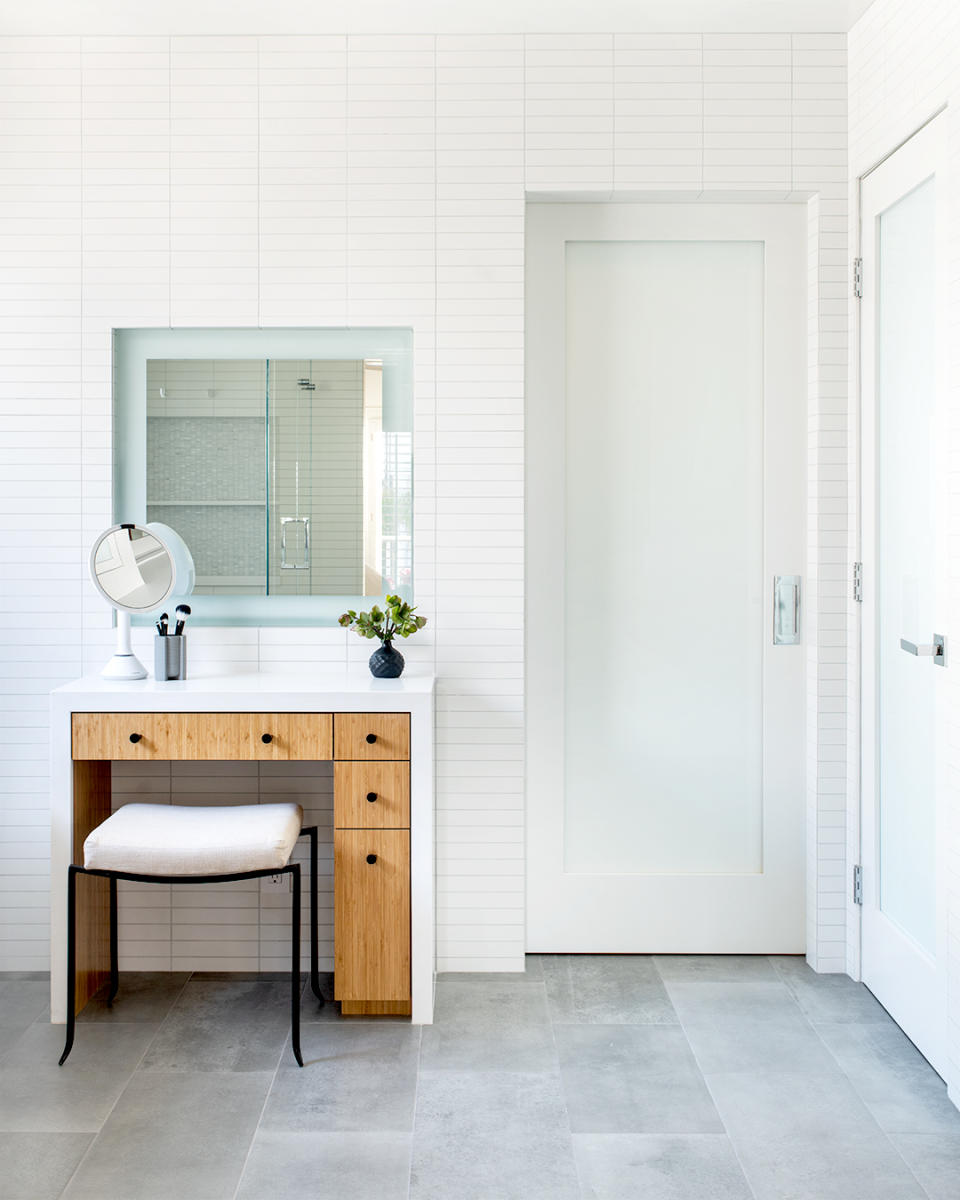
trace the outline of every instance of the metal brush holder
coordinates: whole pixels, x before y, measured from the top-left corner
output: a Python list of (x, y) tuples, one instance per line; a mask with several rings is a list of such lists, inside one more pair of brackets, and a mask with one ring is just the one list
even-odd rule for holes
[(185, 635), (172, 635), (162, 636), (156, 635), (154, 639), (154, 677), (157, 682), (186, 679), (187, 651)]

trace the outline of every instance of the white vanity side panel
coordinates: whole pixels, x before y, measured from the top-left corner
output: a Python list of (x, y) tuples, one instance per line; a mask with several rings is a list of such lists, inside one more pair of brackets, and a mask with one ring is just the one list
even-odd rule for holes
[[(675, 183), (674, 195), (699, 195), (704, 179), (701, 148), (678, 143), (683, 88), (706, 89), (707, 77), (672, 33), (637, 37), (603, 30), (591, 37), (276, 37), (2, 38), (5, 114), (15, 131), (1, 166), (5, 217), (19, 265), (0, 322), (29, 353), (4, 359), (4, 431), (23, 471), (0, 515), (4, 545), (27, 550), (21, 518), (30, 514), (58, 540), (55, 591), (24, 586), (10, 602), (18, 622), (0, 636), (2, 668), (11, 683), (0, 723), (12, 751), (1, 762), (0, 969), (43, 969), (47, 960), (46, 925), (22, 909), (46, 898), (47, 750), (46, 688), (101, 666), (111, 652), (110, 616), (85, 577), (86, 552), (110, 522), (110, 328), (179, 324), (401, 323), (415, 330), (416, 594), (431, 625), (403, 648), (410, 664), (438, 670), (439, 963), (442, 969), (521, 969), (523, 961), (522, 433), (522, 211), (525, 189), (549, 195), (595, 183), (622, 191)], [(811, 425), (809, 457), (813, 546), (809, 616), (824, 612), (807, 649), (810, 741), (810, 947), (815, 965), (843, 969), (846, 854), (834, 831), (843, 821), (848, 787), (835, 766), (847, 734), (819, 720), (846, 716), (846, 517), (836, 504), (846, 463), (845, 301), (848, 285), (844, 174), (845, 103), (834, 66), (817, 56), (844, 53), (844, 36), (793, 35), (791, 96), (772, 100), (768, 116), (790, 121), (791, 187), (828, 190), (811, 233)], [(314, 674), (323, 667), (365, 662), (370, 645), (337, 630), (207, 629), (189, 635), (193, 668)], [(713, 178), (766, 199), (784, 195), (765, 174), (757, 133), (756, 81), (714, 79)], [(783, 51), (756, 34), (711, 48), (694, 34), (693, 54), (743, 54), (759, 68), (782, 67)], [(582, 71), (567, 99), (556, 88), (583, 56)], [(149, 630), (137, 630), (134, 644), (150, 660)], [(66, 446), (63, 472), (52, 456)]]

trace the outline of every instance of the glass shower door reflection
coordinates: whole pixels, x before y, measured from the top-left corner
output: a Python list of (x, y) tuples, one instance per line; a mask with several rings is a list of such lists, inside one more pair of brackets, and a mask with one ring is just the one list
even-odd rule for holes
[(264, 595), (267, 589), (267, 526), (264, 445), (266, 430), (266, 362), (262, 360), (150, 360), (147, 365), (146, 520), (166, 523), (181, 535), (191, 550), (197, 571), (196, 595)]
[[(273, 595), (340, 594), (353, 597), (364, 593), (365, 456), (364, 437), (370, 400), (365, 385), (366, 365), (363, 360), (270, 361), (268, 420), (269, 569), (268, 590)], [(379, 480), (376, 476), (366, 483), (375, 512), (379, 494)]]

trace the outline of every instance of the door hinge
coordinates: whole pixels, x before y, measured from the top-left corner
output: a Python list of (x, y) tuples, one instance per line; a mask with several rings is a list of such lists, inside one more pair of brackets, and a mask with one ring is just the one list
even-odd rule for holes
[(859, 864), (854, 866), (853, 871), (853, 902), (857, 905), (863, 905), (863, 891), (862, 868)]
[(861, 257), (855, 257), (853, 264), (853, 293), (856, 298), (862, 298), (863, 292), (863, 261)]
[(855, 562), (853, 565), (853, 599), (857, 602), (862, 602), (863, 598), (863, 583), (862, 562)]

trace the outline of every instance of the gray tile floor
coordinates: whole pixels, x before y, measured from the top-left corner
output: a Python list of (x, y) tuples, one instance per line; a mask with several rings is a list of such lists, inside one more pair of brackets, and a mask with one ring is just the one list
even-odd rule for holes
[(45, 980), (0, 979), (0, 1194), (6, 1200), (221, 1200), (309, 1199), (374, 1200), (797, 1200), (956, 1200), (960, 1195), (960, 1119), (940, 1080), (868, 992), (845, 977), (816, 975), (795, 958), (531, 956), (526, 975), (446, 975), (438, 983), (437, 1024), (420, 1030), (402, 1021), (342, 1019), (332, 1003), (319, 1011), (308, 990), (304, 996), (303, 1071), (291, 1060), (283, 982), (204, 975), (125, 976), (113, 1011), (96, 1002), (84, 1012), (71, 1060), (57, 1068), (63, 1029), (49, 1025)]

